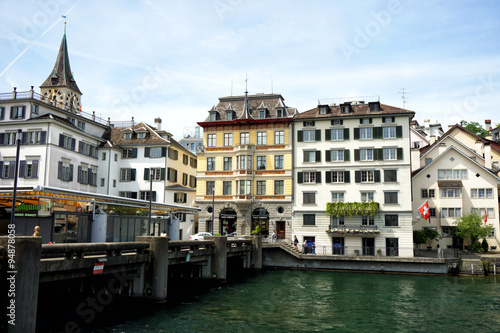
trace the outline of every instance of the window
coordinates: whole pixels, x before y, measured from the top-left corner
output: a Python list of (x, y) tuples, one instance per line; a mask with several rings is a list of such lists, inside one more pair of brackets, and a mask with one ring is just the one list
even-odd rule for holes
[(304, 214), (303, 217), (303, 225), (315, 225), (315, 214)]
[(137, 157), (137, 148), (132, 148), (128, 149), (124, 149), (122, 152), (122, 159), (126, 159), (135, 158)]
[(397, 149), (395, 148), (384, 148), (383, 151), (383, 159), (386, 160), (396, 160), (397, 158)]
[(233, 120), (233, 111), (226, 111), (226, 120), (230, 121)]
[(284, 169), (284, 156), (282, 155), (275, 155), (274, 158), (274, 168), (277, 169)]
[(145, 139), (147, 135), (147, 132), (140, 132), (136, 135), (138, 135), (138, 139)]
[(197, 168), (197, 159), (192, 157), (190, 157), (190, 166), (194, 168)]
[(206, 184), (206, 195), (212, 195), (215, 190), (215, 181), (207, 181)]
[(76, 140), (70, 136), (69, 135), (61, 134), (60, 133), (59, 140), (59, 146), (64, 148), (66, 149), (75, 150), (75, 144)]
[(456, 170), (450, 169), (441, 169), (439, 170), (438, 171), (438, 179), (467, 179), (467, 170), (465, 169), (454, 169)]
[(384, 182), (397, 182), (397, 170), (384, 170)]
[(39, 113), (39, 105), (32, 105), (31, 112), (33, 114), (38, 115)]
[(257, 195), (265, 195), (266, 193), (266, 181), (258, 181), (256, 182), (257, 190)]
[(215, 169), (215, 157), (208, 157), (207, 160), (207, 171), (214, 171)]
[(230, 181), (223, 181), (223, 195), (232, 195), (232, 182)]
[[(332, 171), (330, 172), (331, 178), (331, 183), (344, 183), (345, 179), (344, 174), (345, 176), (345, 172), (343, 171)], [(328, 182), (328, 179), (327, 180)]]
[(12, 108), (11, 106), (11, 111), (10, 118), (13, 119), (23, 119), (25, 115), (25, 111), (26, 107), (24, 106), (13, 106)]
[(328, 107), (326, 106), (320, 106), (319, 109), (319, 114), (324, 115), (327, 113)]
[(100, 181), (100, 186), (103, 187), (105, 186), (105, 178), (101, 178)]
[(217, 112), (213, 111), (211, 112), (209, 112), (209, 121), (216, 121), (217, 117)]
[(314, 130), (304, 130), (303, 133), (303, 142), (309, 142), (316, 141), (315, 135), (316, 131)]
[(266, 110), (259, 110), (259, 119), (265, 119), (266, 117)]
[(362, 225), (374, 225), (374, 217), (370, 216), (362, 216)]
[(73, 181), (73, 165), (67, 162), (65, 162), (59, 161), (58, 166), (58, 179), (62, 180), (63, 181)]
[(83, 184), (88, 184), (89, 176), (88, 167), (86, 166), (78, 166), (78, 169), (77, 182)]
[(150, 171), (150, 176), (152, 181), (157, 181), (161, 180), (161, 168), (151, 168)]
[(330, 155), (330, 161), (335, 162), (343, 162), (344, 160), (344, 150), (331, 150)]
[(102, 160), (106, 160), (106, 152), (103, 152), (102, 155)]
[(130, 132), (128, 133), (124, 133), (124, 139), (127, 140), (131, 140), (132, 138), (132, 133)]
[(431, 163), (432, 162), (432, 158), (425, 158), (425, 165), (427, 165)]
[(127, 169), (120, 169), (120, 181), (124, 182), (125, 181), (131, 181), (135, 180), (135, 169), (125, 168)]
[(240, 180), (239, 183), (239, 194), (251, 194), (252, 186), (252, 182), (249, 180)]
[(383, 117), (383, 123), (394, 123), (395, 121), (395, 117)]
[(485, 188), (487, 189), (481, 188), (483, 189), (471, 189), (471, 198), (493, 198), (493, 190), (490, 188)]
[(14, 178), (14, 175), (15, 161), (12, 161), (8, 162), (0, 162), (2, 165), (3, 163), (2, 169), (2, 173), (1, 178)]
[[(145, 157), (155, 158), (159, 158), (162, 157), (162, 147), (150, 147), (152, 148), (146, 147), (145, 150)], [(169, 150), (168, 153), (169, 157), (172, 158), (171, 155), (173, 151), (174, 150)]]
[(398, 215), (392, 214), (386, 214), (385, 217), (385, 226), (398, 226)]
[(374, 192), (361, 192), (361, 201), (364, 202), (373, 202), (374, 200)]
[(429, 213), (430, 217), (436, 217), (436, 208), (429, 208)]
[(440, 197), (443, 198), (460, 198), (462, 194), (462, 189), (460, 188), (441, 188), (440, 191)]
[(441, 218), (452, 218), (461, 217), (461, 208), (441, 208)]
[(284, 131), (275, 131), (274, 136), (274, 144), (284, 144), (285, 142), (285, 140)]
[(335, 141), (339, 141), (344, 140), (344, 129), (331, 129), (330, 132), (330, 140)]
[(232, 170), (232, 157), (224, 157), (224, 162), (223, 167), (225, 171)]
[(239, 160), (239, 168), (244, 170), (245, 169), (251, 170), (252, 168), (252, 156), (248, 155), (242, 155), (237, 157)]
[(396, 191), (388, 191), (384, 192), (384, 203), (387, 204), (397, 204), (398, 202), (398, 192)]
[(396, 127), (383, 127), (383, 138), (386, 139), (392, 138), (396, 138)]
[(77, 122), (77, 127), (84, 131), (85, 131), (85, 123), (79, 120)]
[(360, 128), (359, 131), (359, 138), (362, 139), (372, 139), (373, 137), (373, 129), (371, 128)]
[(118, 154), (114, 154), (114, 161), (117, 162), (118, 160)]
[(331, 195), (332, 197), (331, 202), (344, 202), (344, 192), (332, 192)]
[(431, 198), (435, 197), (435, 190), (433, 189), (421, 189), (421, 198)]
[(167, 180), (171, 182), (177, 182), (177, 170), (173, 168), (167, 168)]
[(187, 201), (187, 194), (185, 193), (174, 193), (174, 202), (177, 203), (186, 203)]
[(267, 133), (265, 132), (257, 132), (257, 145), (266, 145), (267, 143)]
[(316, 172), (309, 172), (305, 171), (307, 172), (303, 172), (303, 183), (316, 183)]
[(189, 186), (193, 188), (197, 187), (196, 186), (196, 177), (194, 176), (189, 176)]
[(119, 195), (120, 197), (129, 198), (135, 198), (135, 199), (137, 198), (137, 194), (136, 192), (126, 191), (119, 191)]
[(372, 118), (364, 118), (360, 119), (360, 124), (371, 124), (372, 122)]
[[(34, 130), (36, 131), (29, 131), (25, 133), (27, 134), (23, 134), (23, 144), (42, 144), (46, 142), (46, 131), (38, 131)], [(27, 136), (25, 139), (25, 135)]]
[(116, 179), (113, 179), (113, 187), (116, 188)]
[(361, 171), (361, 182), (364, 183), (369, 183), (374, 182), (374, 171)]
[(140, 198), (141, 200), (150, 201), (150, 197), (151, 199), (151, 201), (156, 202), (156, 191), (152, 191), (150, 194), (150, 191), (140, 191)]
[(224, 133), (224, 146), (233, 146), (233, 133)]
[(244, 133), (240, 133), (240, 143), (241, 145), (246, 144), (250, 144), (250, 134), (247, 132), (242, 132)]
[(318, 151), (314, 150), (312, 151), (303, 151), (303, 162), (320, 162), (321, 160), (321, 151)]
[(216, 134), (207, 134), (207, 147), (216, 147)]
[(265, 170), (266, 168), (266, 156), (257, 156), (257, 168), (260, 170)]
[(283, 195), (284, 193), (284, 180), (275, 180), (274, 183), (274, 194), (277, 195)]
[(279, 118), (286, 117), (287, 115), (286, 111), (282, 109), (276, 109), (278, 119)]
[(183, 174), (182, 185), (187, 186), (188, 184), (188, 174), (184, 173)]
[[(484, 217), (485, 208), (472, 208), (471, 211), (471, 213), (475, 214), (481, 217)], [(487, 216), (487, 218), (494, 218), (494, 208), (486, 208)]]
[[(169, 150), (168, 148), (168, 156), (169, 158), (174, 160), (178, 160), (178, 151), (174, 149), (170, 148)], [(161, 147), (159, 148), (155, 148), (157, 149), (157, 151), (155, 157), (161, 157)], [(152, 155), (151, 157), (153, 157)], [(158, 150), (159, 149), (159, 152)]]
[(315, 204), (315, 193), (313, 192), (303, 192), (303, 204)]
[(442, 237), (456, 237), (456, 233), (457, 229), (456, 227), (444, 227), (443, 225), (442, 230)]
[(332, 227), (334, 227), (340, 225), (344, 225), (344, 216), (335, 217), (331, 216), (330, 221)]
[(363, 161), (373, 161), (373, 149), (360, 149), (360, 160)]

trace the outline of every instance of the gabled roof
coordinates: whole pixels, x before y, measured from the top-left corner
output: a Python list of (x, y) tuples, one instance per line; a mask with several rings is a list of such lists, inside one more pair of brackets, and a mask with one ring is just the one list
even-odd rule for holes
[(350, 104), (352, 112), (346, 113), (342, 113), (341, 106), (339, 105), (330, 105), (330, 112), (326, 114), (320, 114), (319, 107), (300, 113), (294, 116), (294, 120), (297, 119), (328, 118), (335, 117), (349, 117), (349, 118), (361, 116), (372, 116), (395, 115), (408, 115), (410, 118), (414, 116), (414, 111), (387, 105), (381, 103), (378, 111), (370, 111), (370, 106), (368, 103), (358, 104)]
[(428, 146), (422, 148), (420, 151), (421, 156), (428, 150), (439, 144), (442, 140), (448, 136), (451, 136), (451, 132), (452, 132), (456, 129), (463, 131), (463, 132), (468, 134), (472, 137), (477, 141), (478, 140), (483, 141), (481, 142), (490, 144), (491, 148), (496, 151), (500, 153), (500, 144), (497, 143), (493, 141), (482, 138), (474, 134), (458, 124), (457, 124), (453, 126), (446, 132), (437, 140), (432, 144)]
[(432, 166), (435, 163), (442, 158), (451, 150), (453, 150), (457, 152), (463, 156), (472, 163), (487, 172), (491, 175), (497, 179), (497, 182), (500, 182), (500, 178), (496, 175), (490, 170), (484, 167), (475, 161), (471, 159), (466, 155), (459, 149), (458, 150), (455, 146), (451, 145), (448, 149), (431, 162), (425, 166), (419, 169), (415, 170), (412, 174), (412, 179), (416, 177), (421, 173)]
[(51, 73), (47, 78), (42, 84), (39, 88), (62, 87), (66, 87), (71, 89), (81, 94), (81, 93), (72, 74), (70, 66), (66, 37), (66, 34), (64, 33), (60, 46), (58, 55), (55, 63), (54, 68)]
[[(456, 139), (456, 138), (450, 135), (445, 136), (447, 137), (442, 136), (444, 137), (439, 141), (441, 142), (448, 138), (452, 140), (458, 145), (462, 147), (466, 150), (473, 154), (482, 159), (484, 159), (482, 156), (477, 153), (477, 152)], [(438, 148), (439, 145), (429, 145), (432, 146), (431, 148), (426, 150), (426, 152), (420, 155), (420, 158), (422, 158), (429, 153), (434, 150)]]

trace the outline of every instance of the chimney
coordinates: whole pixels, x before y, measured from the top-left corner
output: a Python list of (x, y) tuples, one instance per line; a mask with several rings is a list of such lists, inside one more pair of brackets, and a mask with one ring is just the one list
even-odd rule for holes
[(431, 144), (433, 144), (436, 140), (435, 136), (434, 135), (430, 135), (429, 138), (430, 145)]
[(161, 129), (161, 127), (162, 121), (160, 117), (156, 118), (155, 117), (154, 122), (155, 126), (159, 132)]
[(482, 141), (480, 140), (476, 140), (475, 145), (475, 151), (478, 155), (482, 156)]
[(492, 120), (489, 119), (485, 120), (485, 125), (484, 129), (488, 131), (491, 131), (492, 130), (491, 125), (491, 121)]
[(493, 168), (492, 167), (491, 151), (491, 147), (489, 143), (485, 143), (484, 146), (484, 153), (485, 167), (489, 169)]

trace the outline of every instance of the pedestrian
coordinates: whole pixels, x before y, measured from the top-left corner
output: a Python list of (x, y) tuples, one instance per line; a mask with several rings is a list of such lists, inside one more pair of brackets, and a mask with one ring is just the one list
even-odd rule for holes
[(294, 246), (297, 251), (299, 250), (298, 247), (298, 242), (299, 242), (296, 235), (294, 236), (294, 240), (293, 242)]
[(437, 250), (438, 258), (441, 258), (442, 256), (442, 251), (438, 242), (437, 246)]
[(161, 236), (164, 237), (168, 237), (168, 236), (165, 230), (161, 233), (160, 237)]
[(276, 238), (276, 234), (274, 229), (271, 235), (271, 241), (274, 242), (275, 242)]
[(303, 253), (306, 254), (307, 254), (307, 240), (304, 240), (303, 247)]
[(39, 226), (35, 226), (34, 229), (34, 235), (33, 233), (32, 237), (41, 237), (40, 231), (40, 227)]
[(312, 245), (312, 255), (316, 255), (315, 248), (315, 242), (313, 242)]

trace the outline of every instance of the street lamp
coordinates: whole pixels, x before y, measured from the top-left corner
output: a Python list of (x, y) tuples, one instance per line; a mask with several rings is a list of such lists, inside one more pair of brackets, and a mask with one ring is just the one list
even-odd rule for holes
[(21, 136), (22, 130), (18, 129), (17, 135), (16, 140), (17, 138), (16, 145), (17, 143), (16, 154), (16, 161), (14, 175), (14, 179), (13, 196), (12, 200), (11, 217), (10, 223), (12, 229), (14, 225), (15, 209), (16, 205), (17, 187), (18, 178), (19, 166), (19, 159), (21, 140)]
[(213, 235), (214, 221), (214, 210), (215, 194), (215, 188), (213, 188), (212, 191), (212, 216), (211, 231), (210, 231)]
[(150, 233), (151, 223), (152, 203), (152, 183), (153, 185), (152, 178), (152, 169), (150, 166), (149, 171), (150, 188), (149, 193), (149, 207), (148, 226), (148, 232), (147, 236), (148, 236), (152, 233)]

